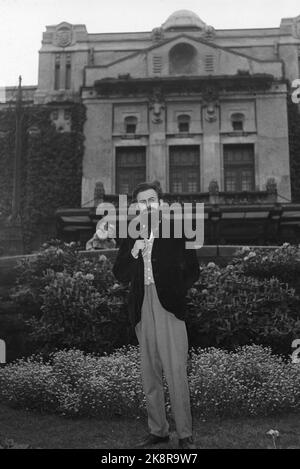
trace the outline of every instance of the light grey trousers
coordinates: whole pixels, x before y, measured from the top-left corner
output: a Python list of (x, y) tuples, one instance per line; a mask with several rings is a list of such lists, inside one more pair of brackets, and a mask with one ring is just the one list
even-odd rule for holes
[(187, 370), (188, 340), (185, 322), (163, 308), (159, 301), (155, 285), (146, 285), (141, 314), (141, 321), (137, 324), (135, 329), (140, 348), (143, 387), (146, 398), (149, 430), (151, 434), (164, 437), (169, 434), (169, 425), (166, 418), (164, 393), (163, 388), (162, 375), (164, 371), (168, 386), (171, 404), (171, 408), (175, 421), (177, 434), (180, 439), (192, 436), (192, 419), (190, 405), (190, 397), (187, 376)]

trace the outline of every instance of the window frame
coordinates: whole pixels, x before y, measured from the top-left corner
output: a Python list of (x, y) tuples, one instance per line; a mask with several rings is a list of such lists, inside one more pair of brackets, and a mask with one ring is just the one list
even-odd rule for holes
[[(147, 171), (146, 154), (147, 150), (146, 146), (117, 146), (115, 149), (115, 183), (116, 193), (121, 194), (126, 193), (126, 195), (131, 194), (133, 190), (139, 182), (144, 182), (146, 179)], [(126, 191), (120, 191), (122, 182), (121, 181), (121, 177), (128, 177), (129, 181), (128, 188)], [(132, 159), (132, 163), (129, 164), (125, 162), (129, 155), (136, 156), (140, 155), (141, 159), (141, 163), (135, 162), (134, 159), (129, 157), (129, 160)], [(121, 161), (121, 157), (123, 157), (123, 161)], [(140, 173), (140, 176), (137, 174)]]
[[(133, 115), (132, 115), (124, 117), (124, 121), (125, 133), (128, 134), (136, 134), (137, 131), (138, 121), (137, 117)], [(128, 131), (128, 127), (130, 126), (134, 127), (134, 131)]]
[[(255, 149), (253, 144), (243, 143), (245, 144), (223, 144), (223, 159), (224, 181), (224, 192), (251, 192), (255, 190)], [(226, 152), (231, 151), (233, 154), (235, 149), (237, 154), (240, 149), (241, 160), (233, 158), (231, 162), (226, 160)], [(244, 179), (243, 172), (249, 172), (251, 180), (250, 188), (244, 189), (243, 188)], [(235, 174), (235, 179), (236, 189), (232, 189), (228, 190), (228, 182), (230, 178), (229, 173)], [(250, 156), (248, 162), (245, 156), (248, 150)]]
[(72, 61), (71, 57), (72, 57), (70, 53), (67, 53), (66, 55), (65, 74), (65, 89), (67, 90), (71, 89), (72, 70)]
[[(169, 159), (169, 192), (174, 194), (187, 193), (197, 193), (201, 191), (200, 184), (200, 145), (171, 145), (168, 147)], [(189, 163), (184, 161), (184, 157), (180, 164), (180, 152), (176, 156), (176, 151), (181, 152), (179, 151), (190, 150), (191, 154), (194, 150), (194, 162)], [(183, 184), (183, 190), (179, 191), (177, 190), (173, 190), (173, 187), (176, 183), (176, 173), (180, 174), (180, 178)], [(196, 185), (196, 189), (188, 190), (188, 186), (190, 182), (195, 183)], [(174, 162), (177, 156), (179, 163)], [(191, 178), (196, 180), (195, 181), (191, 181), (190, 175), (194, 176)]]
[[(191, 117), (189, 114), (181, 114), (177, 116), (177, 129), (179, 134), (186, 133), (184, 134), (190, 133)], [(187, 130), (181, 130), (180, 127), (182, 125), (187, 125)]]
[[(231, 124), (232, 128), (234, 132), (243, 132), (244, 130), (245, 119), (245, 115), (241, 112), (235, 112), (230, 115)], [(236, 123), (237, 124), (241, 124), (241, 128), (235, 128)]]
[(60, 53), (56, 53), (55, 56), (54, 78), (54, 90), (56, 90), (56, 91), (61, 89), (61, 65), (62, 57)]

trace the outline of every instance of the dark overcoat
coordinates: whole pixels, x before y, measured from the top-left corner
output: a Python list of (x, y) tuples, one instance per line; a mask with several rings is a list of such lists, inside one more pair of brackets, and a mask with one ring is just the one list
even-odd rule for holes
[[(179, 319), (184, 320), (186, 312), (186, 295), (187, 291), (199, 277), (199, 267), (195, 249), (186, 249), (184, 238), (167, 238), (155, 237), (153, 245), (151, 258), (153, 274), (159, 300), (162, 306), (168, 311), (172, 313)], [(113, 272), (117, 280), (122, 283), (130, 283), (128, 303), (130, 319), (133, 326), (137, 324), (141, 317), (141, 311), (144, 295), (144, 262), (141, 253), (136, 260), (132, 255), (131, 251), (136, 240), (128, 237), (122, 240), (113, 269)]]

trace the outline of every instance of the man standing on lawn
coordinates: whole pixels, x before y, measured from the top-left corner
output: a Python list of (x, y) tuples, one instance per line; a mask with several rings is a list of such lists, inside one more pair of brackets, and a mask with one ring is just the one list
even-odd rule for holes
[(122, 241), (113, 270), (115, 277), (121, 282), (130, 282), (129, 305), (130, 318), (134, 326), (140, 347), (143, 388), (146, 396), (149, 433), (136, 447), (144, 447), (169, 441), (169, 425), (166, 417), (162, 373), (164, 372), (167, 382), (170, 396), (172, 412), (174, 417), (180, 448), (189, 449), (195, 448), (192, 437), (192, 422), (187, 372), (188, 339), (185, 322), (185, 300), (186, 292), (199, 277), (199, 268), (195, 249), (186, 249), (184, 237), (175, 238), (174, 234), (166, 238), (162, 237), (162, 219), (160, 209), (162, 198), (161, 186), (156, 181), (152, 183), (145, 182), (138, 185), (133, 193), (133, 201), (137, 202), (140, 211), (139, 220), (143, 228), (143, 221), (150, 219), (149, 215), (158, 215), (151, 218), (152, 224), (139, 240), (128, 237)]

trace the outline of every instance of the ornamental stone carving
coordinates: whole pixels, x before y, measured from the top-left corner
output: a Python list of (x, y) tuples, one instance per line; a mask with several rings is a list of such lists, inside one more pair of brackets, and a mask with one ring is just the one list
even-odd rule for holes
[(164, 40), (164, 32), (163, 28), (159, 27), (152, 29), (152, 37), (151, 35), (152, 40), (154, 43), (158, 43)]
[(150, 98), (150, 105), (149, 107), (152, 112), (152, 122), (156, 124), (164, 122), (163, 121), (163, 112), (165, 108), (165, 106), (162, 93), (160, 88), (158, 87), (153, 90), (153, 93)]
[(68, 132), (72, 131), (71, 130), (71, 113), (69, 109), (59, 108), (57, 108), (52, 111), (50, 116), (51, 120), (55, 126), (57, 131), (61, 133)]
[(204, 119), (208, 122), (214, 122), (217, 120), (218, 116), (218, 108), (219, 104), (218, 93), (216, 89), (211, 87), (208, 87), (203, 91), (202, 96), (203, 107)]
[(72, 26), (70, 24), (66, 23), (61, 23), (61, 24), (57, 26), (54, 37), (54, 40), (55, 44), (61, 47), (65, 47), (69, 46), (72, 42), (73, 36)]
[(209, 41), (213, 41), (214, 40), (216, 36), (216, 32), (213, 26), (209, 25), (206, 25), (201, 35), (201, 37), (205, 40)]
[(295, 37), (300, 39), (300, 14), (298, 17), (294, 18), (293, 23), (293, 34)]
[(266, 186), (266, 191), (271, 194), (276, 194), (277, 192), (277, 183), (275, 178), (273, 177), (271, 177), (267, 179)]
[(210, 181), (208, 189), (210, 195), (218, 195), (219, 193), (219, 185), (217, 180), (214, 179)]

